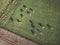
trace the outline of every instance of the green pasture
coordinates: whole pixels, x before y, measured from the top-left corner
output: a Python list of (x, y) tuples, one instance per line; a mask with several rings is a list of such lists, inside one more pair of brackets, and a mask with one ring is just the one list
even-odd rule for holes
[[(0, 23), (0, 27), (4, 27), (4, 28), (8, 29), (8, 30), (23, 36), (29, 39), (37, 42), (43, 45), (59, 45), (60, 43), (60, 5), (59, 7), (60, 3), (60, 0), (15, 0), (17, 1), (13, 4), (10, 4), (10, 7), (7, 8), (10, 10), (6, 10), (5, 14), (6, 12), (7, 14), (6, 15), (7, 17), (3, 20), (0, 16), (0, 21), (1, 19)], [(6, 0), (5, 4), (4, 2), (3, 4), (3, 8), (1, 4), (2, 3), (2, 0), (0, 0), (1, 3), (0, 4), (0, 13), (5, 7), (5, 5), (7, 5), (9, 1)]]

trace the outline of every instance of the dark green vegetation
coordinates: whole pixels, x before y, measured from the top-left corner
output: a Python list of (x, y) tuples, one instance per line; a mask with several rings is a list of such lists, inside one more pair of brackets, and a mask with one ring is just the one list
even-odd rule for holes
[[(13, 32), (17, 33), (26, 37), (37, 42), (41, 43), (43, 45), (59, 45), (60, 43), (60, 5), (59, 7), (60, 3), (60, 0), (16, 0), (13, 4), (13, 1), (15, 0), (11, 1), (12, 2), (8, 4), (8, 3), (6, 4), (11, 6), (9, 6), (4, 9), (6, 11), (2, 11), (5, 13), (1, 13), (0, 16), (0, 25), (1, 23), (0, 27), (1, 26), (5, 28), (8, 29)], [(1, 16), (4, 15), (6, 16)]]

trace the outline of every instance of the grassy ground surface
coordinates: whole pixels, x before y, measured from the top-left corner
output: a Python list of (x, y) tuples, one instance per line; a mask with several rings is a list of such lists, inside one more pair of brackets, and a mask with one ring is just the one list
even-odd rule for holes
[[(46, 45), (59, 45), (60, 43), (59, 44), (60, 40), (59, 37), (60, 39), (60, 20), (59, 22), (60, 18), (60, 5), (59, 7), (60, 3), (59, 4), (60, 1), (58, 0), (21, 0), (23, 1), (18, 0), (17, 4), (14, 8), (13, 4), (10, 5), (13, 5), (7, 8), (12, 8), (8, 10), (10, 11), (6, 13), (8, 13), (7, 16), (8, 16), (5, 21), (3, 19), (2, 21), (0, 21), (1, 23), (3, 21), (4, 21), (3, 23), (1, 25), (6, 28), (13, 32), (17, 33), (26, 37), (33, 40), (43, 44)], [(5, 23), (6, 20), (9, 20), (8, 21)]]

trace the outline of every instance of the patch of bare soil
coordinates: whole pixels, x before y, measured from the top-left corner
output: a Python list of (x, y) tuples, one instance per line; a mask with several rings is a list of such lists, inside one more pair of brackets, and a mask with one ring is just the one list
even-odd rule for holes
[(26, 39), (13, 33), (1, 28), (0, 29), (0, 45), (40, 45), (32, 41)]

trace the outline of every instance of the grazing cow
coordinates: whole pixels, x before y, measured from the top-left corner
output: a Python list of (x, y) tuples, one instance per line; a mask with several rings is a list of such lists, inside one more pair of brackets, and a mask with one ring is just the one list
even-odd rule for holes
[(40, 23), (37, 24), (42, 27), (42, 24)]
[(50, 30), (51, 28), (51, 27), (48, 23), (47, 26)]
[(14, 18), (10, 17), (10, 20), (13, 21), (13, 19)]
[(21, 18), (23, 17), (23, 14), (20, 14)]
[(19, 10), (22, 12), (25, 10), (21, 9)]
[(33, 24), (32, 20), (29, 20), (30, 23)]
[(18, 18), (17, 21), (17, 22), (21, 22)]
[(27, 14), (30, 14), (29, 10), (28, 12), (27, 10)]
[(34, 28), (35, 28), (34, 24), (31, 24), (31, 27)]
[(34, 34), (35, 33), (33, 29), (31, 29), (32, 34)]
[(32, 10), (34, 9), (30, 8), (31, 11), (34, 11)]
[(26, 5), (23, 5), (24, 8), (26, 8)]

